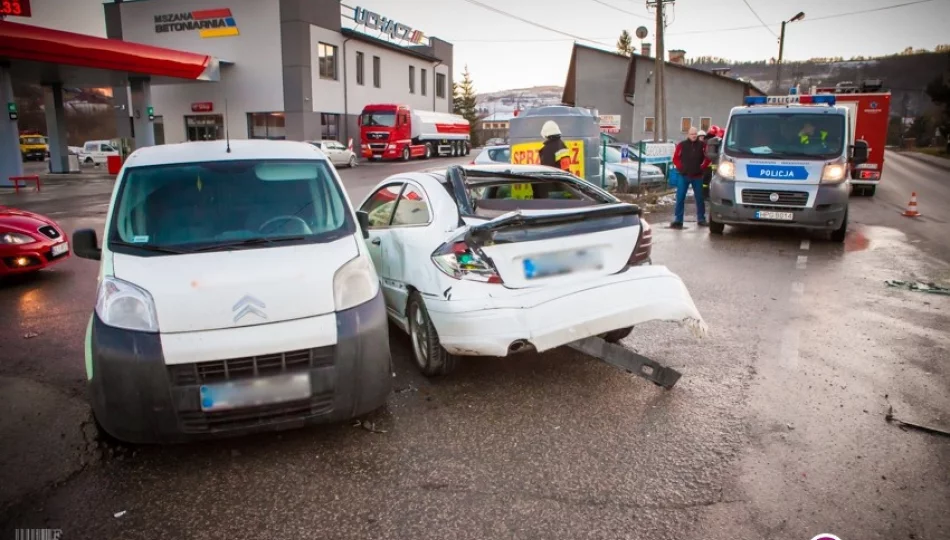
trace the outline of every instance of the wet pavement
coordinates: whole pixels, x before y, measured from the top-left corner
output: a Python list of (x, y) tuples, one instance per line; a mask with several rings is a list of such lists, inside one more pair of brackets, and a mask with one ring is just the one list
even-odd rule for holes
[[(654, 214), (654, 263), (667, 265), (684, 278), (712, 333), (702, 342), (675, 324), (650, 324), (637, 328), (623, 344), (684, 374), (669, 392), (567, 349), (506, 359), (469, 359), (450, 377), (426, 380), (413, 367), (406, 337), (393, 329), (390, 343), (396, 364), (395, 392), (386, 408), (370, 417), (376, 432), (346, 424), (202, 444), (97, 450), (79, 425), (37, 423), (24, 411), (22, 420), (45, 430), (64, 430), (61, 454), (74, 465), (64, 474), (23, 449), (5, 450), (5, 470), (45, 466), (48, 473), (36, 491), (22, 491), (0, 521), (0, 538), (13, 537), (12, 528), (62, 528), (64, 538), (530, 538), (809, 539), (825, 531), (847, 539), (942, 539), (950, 536), (950, 438), (888, 424), (884, 415), (930, 425), (950, 427), (950, 297), (886, 288), (884, 279), (950, 281), (950, 241), (945, 233), (950, 214), (950, 172), (890, 156), (884, 184), (873, 199), (852, 198), (852, 228), (844, 246), (800, 232), (728, 228), (719, 238), (687, 221), (687, 231), (668, 231)], [(94, 298), (96, 264), (75, 258), (33, 279), (19, 280), (0, 287), (0, 326), (0, 382), (25, 380), (57, 394), (56, 408), (83, 410), (82, 336)], [(23, 207), (50, 214), (66, 227), (101, 226), (111, 182), (55, 186), (19, 198)], [(370, 165), (341, 173), (355, 202), (380, 178), (414, 165)], [(903, 218), (894, 206), (916, 189), (925, 220)]]

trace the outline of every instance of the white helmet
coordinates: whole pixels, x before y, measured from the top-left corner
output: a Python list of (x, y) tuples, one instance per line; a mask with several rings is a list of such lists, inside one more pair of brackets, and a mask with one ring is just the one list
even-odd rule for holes
[(703, 130), (699, 130), (698, 132), (698, 136), (700, 137), (704, 137), (707, 135), (705, 131)]
[(552, 120), (549, 120), (543, 124), (541, 131), (541, 136), (546, 139), (553, 136), (562, 134), (557, 123)]

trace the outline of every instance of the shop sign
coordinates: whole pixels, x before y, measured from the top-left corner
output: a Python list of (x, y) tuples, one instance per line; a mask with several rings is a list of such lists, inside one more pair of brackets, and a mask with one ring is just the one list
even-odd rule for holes
[(672, 143), (653, 142), (645, 141), (643, 147), (643, 162), (655, 164), (658, 163), (670, 163), (675, 150), (676, 145)]
[(619, 133), (621, 129), (622, 115), (600, 115), (599, 120), (600, 130), (605, 133), (614, 134)]
[[(532, 164), (536, 165), (540, 164), (540, 151), (544, 145), (542, 141), (532, 142), (518, 143), (511, 146), (511, 162), (514, 164)], [(581, 178), (586, 178), (584, 175), (585, 171), (584, 164), (585, 159), (584, 152), (584, 142), (581, 140), (565, 140), (564, 142), (570, 153), (570, 164), (569, 168), (571, 173)]]
[(362, 25), (371, 30), (379, 31), (383, 34), (388, 36), (392, 39), (406, 41), (417, 44), (423, 41), (424, 35), (420, 30), (415, 30), (392, 19), (385, 17), (361, 7), (357, 6), (354, 10), (353, 18), (357, 25)]
[(234, 18), (229, 8), (219, 8), (166, 14), (154, 15), (155, 33), (192, 31), (197, 30), (201, 38), (229, 37), (239, 35), (239, 31)]
[(196, 102), (191, 104), (191, 108), (192, 112), (213, 112), (213, 102)]

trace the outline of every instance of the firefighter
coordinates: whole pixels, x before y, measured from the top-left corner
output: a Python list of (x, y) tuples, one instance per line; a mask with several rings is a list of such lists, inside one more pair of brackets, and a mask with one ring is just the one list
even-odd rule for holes
[[(709, 188), (712, 176), (714, 173), (717, 165), (716, 162), (710, 159), (708, 152), (705, 152), (709, 161), (709, 165), (704, 169), (703, 183), (702, 190), (704, 199), (709, 200)], [(718, 125), (711, 125), (707, 132), (705, 140), (706, 146), (713, 145), (721, 146), (722, 142), (723, 131)]]
[(549, 120), (542, 125), (541, 135), (544, 139), (543, 146), (540, 151), (540, 164), (553, 167), (570, 172), (570, 152), (566, 145), (561, 138), (561, 133), (559, 127), (556, 122)]

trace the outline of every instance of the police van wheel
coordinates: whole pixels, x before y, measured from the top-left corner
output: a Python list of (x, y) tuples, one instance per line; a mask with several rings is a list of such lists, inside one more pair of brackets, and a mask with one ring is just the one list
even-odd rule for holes
[(862, 188), (862, 195), (866, 197), (873, 197), (875, 194), (876, 190), (876, 186), (874, 185), (869, 185), (871, 186), (866, 186)]
[(832, 231), (830, 237), (833, 242), (839, 243), (843, 243), (845, 240), (847, 229), (848, 219), (848, 215), (847, 210), (846, 212), (841, 225), (838, 229)]
[(725, 224), (716, 221), (710, 216), (708, 223), (709, 230), (711, 234), (721, 235), (724, 234)]

